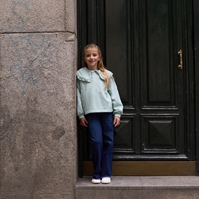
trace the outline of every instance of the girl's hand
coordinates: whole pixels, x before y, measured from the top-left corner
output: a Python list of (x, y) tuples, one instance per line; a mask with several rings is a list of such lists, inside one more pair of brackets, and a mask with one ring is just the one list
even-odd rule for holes
[(87, 123), (88, 125), (88, 123), (85, 117), (82, 118), (78, 121), (80, 121), (80, 125), (86, 127), (88, 127)]
[(114, 118), (114, 123), (113, 121), (114, 127), (118, 127), (116, 126), (120, 125), (120, 118), (116, 116)]

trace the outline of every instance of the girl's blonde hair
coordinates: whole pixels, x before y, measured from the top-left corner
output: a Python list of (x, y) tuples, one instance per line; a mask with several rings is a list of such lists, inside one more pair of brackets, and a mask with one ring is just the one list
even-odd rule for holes
[(85, 55), (85, 51), (90, 48), (97, 48), (100, 59), (97, 64), (97, 69), (101, 71), (102, 74), (105, 79), (105, 88), (108, 88), (109, 86), (109, 78), (107, 73), (106, 72), (105, 67), (103, 63), (103, 59), (100, 48), (95, 44), (87, 44), (89, 45), (85, 46), (83, 50), (82, 61), (83, 66), (87, 66), (87, 64), (84, 60)]

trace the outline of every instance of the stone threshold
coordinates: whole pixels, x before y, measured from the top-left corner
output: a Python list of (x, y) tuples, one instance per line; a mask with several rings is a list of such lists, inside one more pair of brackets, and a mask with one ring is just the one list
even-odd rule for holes
[(109, 188), (118, 188), (116, 189), (123, 188), (128, 188), (126, 189), (135, 188), (153, 188), (151, 187), (158, 188), (171, 188), (175, 189), (180, 188), (198, 188), (199, 184), (199, 177), (197, 176), (113, 176), (112, 178), (112, 182), (109, 184), (92, 184), (91, 181), (91, 177), (86, 176), (82, 178), (79, 178), (76, 184), (76, 188), (82, 188), (87, 187), (103, 189), (106, 187)]
[(87, 177), (79, 178), (77, 181), (75, 188), (76, 199), (133, 199), (131, 198), (138, 199), (199, 199), (199, 176), (113, 176), (111, 184), (91, 184), (91, 177)]

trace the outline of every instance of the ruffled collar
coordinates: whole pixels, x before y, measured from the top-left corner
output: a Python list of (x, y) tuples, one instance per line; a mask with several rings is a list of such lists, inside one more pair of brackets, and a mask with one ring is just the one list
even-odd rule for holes
[[(84, 68), (79, 69), (76, 74), (78, 79), (82, 81), (89, 82), (93, 81), (92, 80), (92, 73), (94, 73), (94, 72), (98, 74), (101, 80), (102, 79), (104, 82), (105, 80), (105, 79), (100, 70), (90, 70), (86, 67), (82, 67)], [(107, 70), (106, 69), (107, 75), (108, 73), (109, 79), (113, 74), (113, 73)]]

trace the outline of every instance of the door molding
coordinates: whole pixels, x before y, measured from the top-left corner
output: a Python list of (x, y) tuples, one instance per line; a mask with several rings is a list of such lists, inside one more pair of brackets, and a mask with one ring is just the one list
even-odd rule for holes
[(193, 6), (194, 14), (193, 12), (194, 30), (194, 36), (193, 34), (194, 40), (194, 57), (195, 75), (195, 123), (196, 141), (196, 168), (198, 176), (199, 174), (199, 0), (194, 0), (193, 2)]

